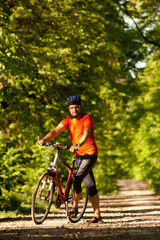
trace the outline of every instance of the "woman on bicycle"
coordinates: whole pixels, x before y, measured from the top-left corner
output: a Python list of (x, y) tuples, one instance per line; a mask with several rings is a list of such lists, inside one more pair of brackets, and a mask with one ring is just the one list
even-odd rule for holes
[(88, 223), (96, 223), (102, 221), (100, 214), (99, 202), (99, 198), (92, 169), (97, 160), (97, 156), (98, 152), (94, 137), (94, 128), (93, 121), (90, 115), (81, 112), (82, 108), (82, 99), (78, 96), (71, 96), (66, 99), (66, 104), (71, 115), (60, 122), (58, 126), (47, 134), (44, 138), (38, 141), (38, 142), (42, 147), (43, 143), (56, 137), (59, 133), (65, 129), (69, 128), (72, 145), (70, 148), (71, 152), (75, 153), (75, 158), (77, 166), (77, 171), (74, 182), (75, 194), (74, 198), (74, 202), (70, 214), (75, 217), (78, 213), (78, 202), (81, 197), (81, 182), (84, 181), (86, 185), (90, 198), (93, 208), (95, 216)]

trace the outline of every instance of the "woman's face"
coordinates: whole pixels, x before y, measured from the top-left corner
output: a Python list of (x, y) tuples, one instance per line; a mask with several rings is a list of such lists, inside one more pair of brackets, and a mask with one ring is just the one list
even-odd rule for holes
[(71, 116), (75, 118), (78, 117), (81, 112), (81, 105), (70, 105), (68, 108), (71, 115)]

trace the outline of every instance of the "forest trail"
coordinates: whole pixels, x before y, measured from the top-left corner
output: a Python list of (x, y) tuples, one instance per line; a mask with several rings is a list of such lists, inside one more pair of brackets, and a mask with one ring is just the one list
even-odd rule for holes
[(14, 220), (1, 219), (0, 224), (0, 240), (7, 240), (12, 239), (17, 240), (43, 240), (64, 239), (68, 240), (73, 239), (102, 240), (160, 240), (160, 195), (154, 195), (148, 188), (146, 182), (139, 180), (118, 180), (119, 191), (117, 194), (107, 195), (100, 195), (100, 204), (103, 220), (105, 222), (98, 224), (93, 224), (87, 225), (86, 220), (93, 216), (93, 212), (90, 203), (88, 205), (83, 220), (75, 224), (69, 223), (66, 218), (64, 208), (54, 219), (51, 214), (44, 223), (38, 226), (33, 223), (30, 216), (22, 219), (12, 219)]

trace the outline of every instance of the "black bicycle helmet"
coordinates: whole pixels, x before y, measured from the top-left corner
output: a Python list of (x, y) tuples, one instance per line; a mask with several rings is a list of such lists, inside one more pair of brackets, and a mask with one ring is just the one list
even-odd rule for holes
[(75, 104), (77, 105), (81, 105), (82, 103), (82, 101), (80, 97), (78, 96), (69, 96), (66, 100), (66, 104), (67, 106)]

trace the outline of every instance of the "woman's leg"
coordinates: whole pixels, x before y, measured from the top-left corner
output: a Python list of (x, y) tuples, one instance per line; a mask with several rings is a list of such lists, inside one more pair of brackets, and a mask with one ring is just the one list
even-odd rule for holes
[(94, 214), (96, 218), (100, 218), (101, 217), (100, 213), (99, 200), (99, 195), (97, 194), (95, 195), (94, 196), (90, 198), (94, 212)]
[(84, 159), (76, 159), (77, 166), (78, 170), (75, 179), (75, 189), (76, 191), (74, 199), (73, 207), (78, 208), (78, 202), (81, 197), (81, 183), (83, 179), (84, 181), (88, 191), (94, 212), (96, 218), (100, 218), (99, 198), (98, 192), (97, 191), (94, 177), (92, 169), (97, 159), (97, 156), (92, 157), (94, 158)]
[(94, 212), (94, 214), (96, 218), (100, 218), (100, 214), (99, 199), (98, 191), (97, 190), (95, 181), (94, 176), (92, 171), (92, 169), (84, 179), (84, 181), (88, 190), (88, 193), (90, 197), (90, 201), (91, 201)]
[(78, 203), (81, 197), (81, 191), (79, 194), (75, 193), (74, 196), (74, 201), (72, 206), (73, 208), (77, 208), (78, 210)]

